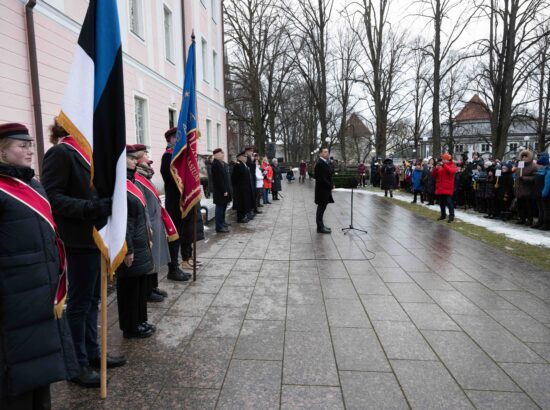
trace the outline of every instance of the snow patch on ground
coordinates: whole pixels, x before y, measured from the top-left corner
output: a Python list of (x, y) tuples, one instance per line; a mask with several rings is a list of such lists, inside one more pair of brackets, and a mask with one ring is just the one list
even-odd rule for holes
[[(518, 226), (496, 220), (485, 219), (482, 214), (473, 214), (456, 208), (454, 216), (464, 222), (483, 227), (492, 232), (504, 235), (511, 239), (533, 245), (541, 246), (550, 248), (550, 233), (542, 231), (536, 231), (524, 226)], [(413, 196), (394, 191), (394, 200), (410, 203)], [(384, 197), (384, 191), (376, 191), (357, 189), (354, 192), (361, 195), (371, 195)], [(423, 206), (439, 212), (439, 205), (430, 206), (418, 203), (418, 206)], [(334, 191), (345, 192), (351, 192), (351, 189), (338, 188)]]

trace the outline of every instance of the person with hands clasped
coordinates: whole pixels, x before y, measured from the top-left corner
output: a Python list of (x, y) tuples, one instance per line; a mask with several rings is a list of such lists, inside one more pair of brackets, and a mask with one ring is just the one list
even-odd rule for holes
[(148, 276), (154, 269), (151, 250), (152, 246), (152, 235), (146, 200), (142, 192), (135, 184), (135, 177), (137, 162), (137, 149), (129, 144), (126, 148), (127, 158), (127, 197), (128, 215), (126, 237), (127, 253), (123, 262), (116, 271), (117, 279), (117, 294), (119, 317), (119, 326), (123, 333), (124, 338), (146, 338), (155, 333), (156, 328), (147, 322), (147, 306)]
[(441, 159), (436, 165), (432, 172), (434, 178), (436, 182), (436, 188), (435, 193), (439, 200), (441, 214), (438, 220), (442, 220), (446, 219), (446, 208), (449, 208), (448, 224), (454, 221), (454, 203), (453, 199), (454, 191), (455, 176), (457, 169), (450, 154), (446, 153), (441, 155)]

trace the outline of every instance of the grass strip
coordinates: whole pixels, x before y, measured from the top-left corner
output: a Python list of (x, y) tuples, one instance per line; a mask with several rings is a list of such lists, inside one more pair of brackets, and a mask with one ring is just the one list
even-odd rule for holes
[(550, 270), (550, 250), (544, 247), (529, 244), (511, 239), (503, 235), (491, 231), (483, 227), (457, 220), (450, 224), (445, 221), (436, 221), (440, 214), (439, 212), (421, 206), (387, 198), (382, 198), (394, 204), (408, 210), (420, 216), (442, 225), (450, 229), (457, 231), (466, 236), (480, 241), (485, 244), (512, 256), (548, 271)]

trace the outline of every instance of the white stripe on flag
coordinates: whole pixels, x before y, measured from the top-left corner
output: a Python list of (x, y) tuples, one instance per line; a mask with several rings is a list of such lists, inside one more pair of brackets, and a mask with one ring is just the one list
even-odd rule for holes
[(127, 213), (127, 189), (126, 184), (127, 174), (126, 151), (125, 149), (117, 161), (116, 170), (116, 179), (113, 197), (112, 214), (108, 219), (107, 223), (99, 232), (105, 244), (108, 247), (111, 264), (114, 262), (124, 243), (126, 235)]
[(93, 126), (94, 104), (94, 62), (77, 43), (73, 61), (62, 104), (62, 110), (65, 114), (87, 140), (93, 151)]

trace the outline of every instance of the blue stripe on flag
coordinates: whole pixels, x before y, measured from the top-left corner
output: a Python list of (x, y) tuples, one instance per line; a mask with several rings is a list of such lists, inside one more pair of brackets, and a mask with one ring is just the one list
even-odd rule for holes
[(116, 0), (97, 0), (96, 5), (96, 44), (95, 48), (96, 52), (95, 56), (94, 109), (95, 110), (100, 99), (114, 65), (117, 53), (121, 46), (119, 23)]

